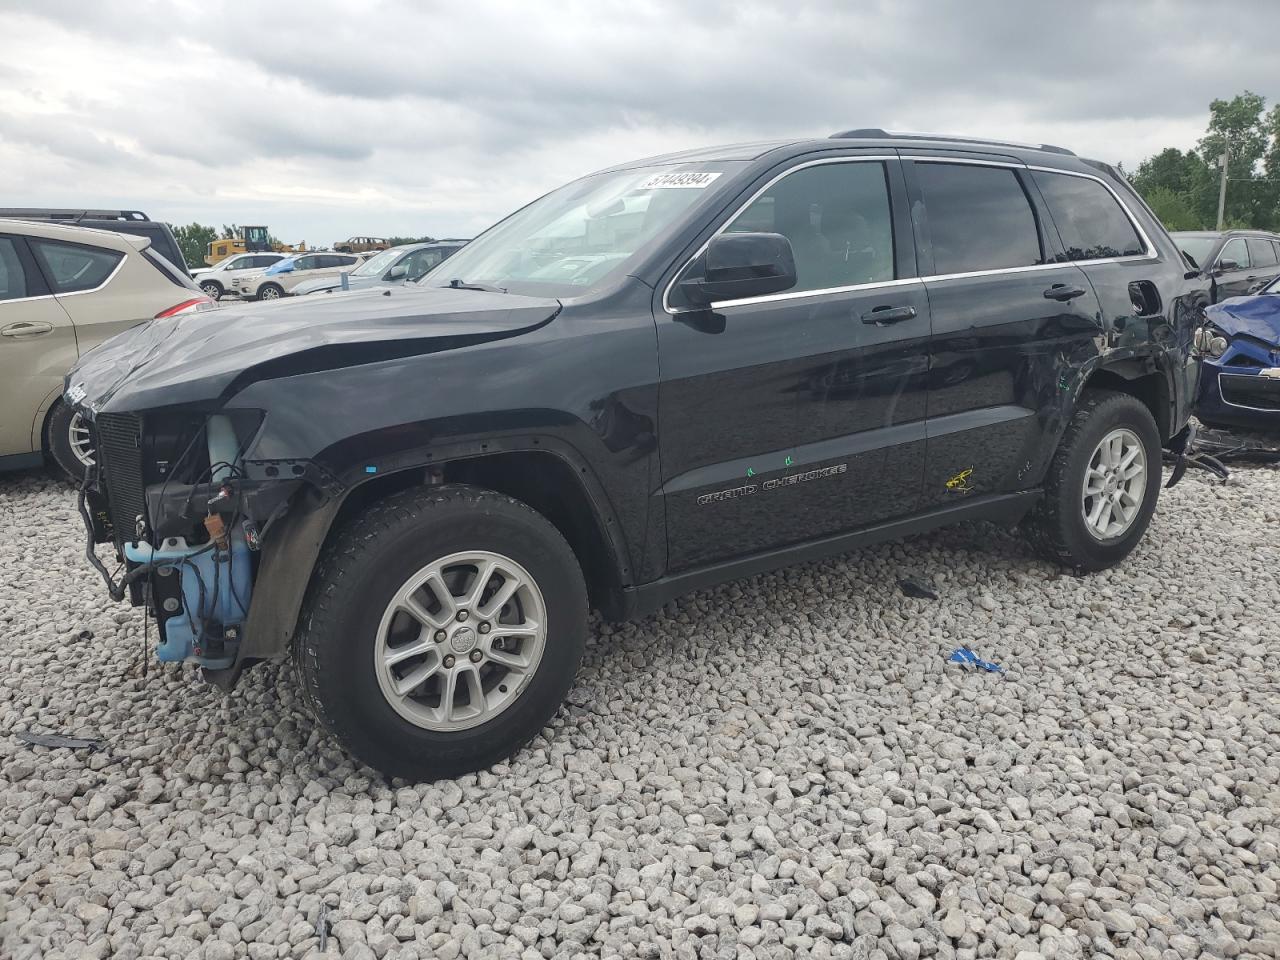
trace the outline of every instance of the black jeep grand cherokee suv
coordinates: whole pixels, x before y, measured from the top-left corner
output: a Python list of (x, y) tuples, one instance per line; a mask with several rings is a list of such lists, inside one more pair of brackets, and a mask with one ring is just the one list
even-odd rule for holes
[(591, 606), (614, 618), (638, 616), (691, 589), (960, 520), (1021, 521), (1046, 557), (1092, 571), (1122, 560), (1145, 532), (1160, 489), (1161, 446), (1184, 430), (1196, 372), (1190, 344), (1205, 298), (1166, 232), (1114, 168), (1056, 149), (858, 131), (816, 140), (704, 149), (622, 165), (570, 183), (507, 217), (416, 285), (228, 309), (140, 326), (88, 354), (68, 378), (68, 398), (92, 417), (102, 455), (81, 510), (96, 542), (113, 541), (129, 570), (111, 593), (149, 603), (159, 623), (161, 660), (192, 660), (225, 687), (250, 663), (292, 654), (314, 712), (359, 758), (387, 773), (413, 779), (455, 775), (509, 756), (544, 725), (573, 681)]

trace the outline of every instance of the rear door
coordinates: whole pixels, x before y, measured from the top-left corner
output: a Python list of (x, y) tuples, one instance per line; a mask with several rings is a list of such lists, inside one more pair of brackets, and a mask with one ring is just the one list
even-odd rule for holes
[(24, 240), (19, 234), (0, 233), (0, 412), (0, 457), (28, 453), (36, 449), (39, 439), (35, 424), (37, 414), (49, 397), (59, 391), (65, 375), (78, 358), (75, 331), (69, 317), (50, 292)]
[(1100, 326), (1097, 300), (1083, 272), (1073, 264), (1056, 262), (1056, 245), (1022, 163), (923, 151), (903, 164), (913, 201), (913, 217), (932, 318), (924, 504), (939, 507), (977, 495), (1016, 491), (1030, 486), (1046, 432), (1053, 430), (1062, 369), (1096, 353)]
[[(678, 281), (668, 287), (667, 315), (659, 317), (658, 334), (661, 374), (659, 400), (662, 489), (667, 512), (668, 566), (671, 572), (802, 541), (911, 510), (918, 495), (922, 468), (929, 311), (921, 282), (914, 278), (914, 256), (896, 156), (852, 155), (797, 162), (760, 185), (751, 198), (726, 214), (721, 232), (779, 232), (790, 240), (797, 265), (798, 285), (782, 293), (715, 303), (710, 310), (694, 310), (679, 301)], [(697, 256), (676, 279), (700, 269)], [(895, 223), (893, 196), (903, 222)]]
[(1075, 172), (1042, 169), (1031, 172), (1032, 180), (1045, 204), (1061, 244), (1063, 258), (1078, 264), (1090, 281), (1101, 308), (1101, 326), (1110, 346), (1123, 347), (1126, 341), (1146, 345), (1167, 335), (1166, 300), (1175, 294), (1185, 268), (1181, 263), (1168, 264), (1151, 242), (1118, 195), (1102, 178)]

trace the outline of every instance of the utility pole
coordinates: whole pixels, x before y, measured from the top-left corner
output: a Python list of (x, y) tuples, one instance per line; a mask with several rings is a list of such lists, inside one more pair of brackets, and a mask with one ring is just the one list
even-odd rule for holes
[(1225, 203), (1228, 180), (1229, 145), (1224, 137), (1224, 149), (1219, 159), (1221, 170), (1220, 187), (1217, 216), (1217, 230), (1221, 231), (1224, 226)]

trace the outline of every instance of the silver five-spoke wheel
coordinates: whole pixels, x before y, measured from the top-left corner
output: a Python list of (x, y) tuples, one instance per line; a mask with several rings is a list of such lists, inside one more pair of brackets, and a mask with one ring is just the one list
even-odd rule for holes
[(395, 711), (418, 727), (440, 731), (460, 731), (488, 721), (512, 705), (534, 674), (543, 653), (546, 637), (546, 613), (542, 595), (534, 579), (515, 561), (490, 551), (470, 551), (447, 555), (415, 573), (395, 594), (382, 616), (374, 649), (375, 667), (381, 691)]
[(73, 455), (82, 467), (88, 467), (94, 465), (94, 447), (90, 431), (81, 414), (77, 411), (70, 419), (68, 430), (69, 446)]
[(1107, 433), (1092, 453), (1086, 470), (1081, 502), (1086, 528), (1093, 537), (1099, 540), (1110, 540), (1123, 536), (1139, 515), (1147, 484), (1147, 467), (1145, 450), (1137, 434), (1130, 429), (1121, 427)]

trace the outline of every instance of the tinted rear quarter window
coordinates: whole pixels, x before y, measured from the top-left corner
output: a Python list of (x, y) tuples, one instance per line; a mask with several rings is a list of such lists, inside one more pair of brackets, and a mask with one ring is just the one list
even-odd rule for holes
[(1274, 245), (1268, 240), (1260, 238), (1250, 238), (1247, 242), (1251, 263), (1255, 267), (1273, 266), (1278, 262)]
[(1061, 259), (1073, 261), (1144, 255), (1147, 251), (1134, 225), (1110, 190), (1099, 181), (1085, 177), (1037, 171), (1032, 174), (1049, 210), (1065, 249)]
[(948, 163), (917, 163), (914, 168), (924, 197), (928, 227), (934, 258), (934, 274), (943, 275), (1037, 265), (1044, 262), (1036, 220), (1029, 200), (1014, 171), (1006, 168)]
[(55, 293), (63, 294), (93, 289), (103, 284), (123, 257), (122, 253), (102, 248), (42, 239), (32, 237), (28, 240), (49, 279)]
[(28, 295), (25, 273), (14, 240), (0, 236), (0, 301), (22, 298)]

